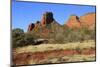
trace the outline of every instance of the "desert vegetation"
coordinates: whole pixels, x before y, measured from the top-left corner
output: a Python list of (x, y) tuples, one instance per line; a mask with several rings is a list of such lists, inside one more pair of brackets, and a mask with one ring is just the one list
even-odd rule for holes
[[(94, 48), (95, 50), (95, 42), (92, 40), (87, 41), (89, 42), (85, 41), (81, 42), (83, 43), (77, 42), (70, 43), (62, 44), (43, 44), (34, 46), (30, 44), (30, 45), (23, 47), (18, 47), (16, 50), (16, 55), (17, 53), (30, 52), (40, 52), (52, 50), (59, 50), (72, 49), (78, 50), (90, 48)], [(42, 48), (41, 49), (41, 47), (42, 47)]]
[(89, 30), (85, 28), (80, 29), (76, 30), (70, 29), (63, 27), (64, 29), (68, 29), (66, 31), (62, 29), (61, 28), (61, 32), (60, 30), (58, 34), (58, 32), (56, 33), (51, 34), (50, 32), (50, 36), (47, 37), (49, 38), (41, 37), (32, 32), (28, 33), (25, 33), (22, 29), (16, 28), (18, 29), (13, 29), (12, 34), (13, 42), (12, 40), (13, 44), (13, 48), (24, 46), (31, 45), (29, 44), (34, 45), (35, 44), (34, 40), (39, 39), (48, 39), (49, 40), (48, 43), (51, 44), (62, 44), (72, 42), (81, 42), (91, 40), (95, 40), (95, 30)]

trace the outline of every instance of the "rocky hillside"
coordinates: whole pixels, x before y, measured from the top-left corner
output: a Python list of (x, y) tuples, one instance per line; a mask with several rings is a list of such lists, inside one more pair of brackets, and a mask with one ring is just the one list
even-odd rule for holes
[(57, 30), (61, 28), (61, 25), (57, 22), (56, 21), (53, 17), (53, 13), (51, 12), (45, 12), (42, 17), (41, 20), (42, 21), (38, 21), (34, 23), (30, 23), (28, 27), (28, 32), (32, 32), (38, 35), (40, 35), (40, 37), (45, 37), (52, 36), (52, 34), (54, 34)]
[(53, 14), (52, 12), (45, 12), (42, 17), (40, 21), (36, 21), (35, 23), (30, 23), (28, 27), (28, 32), (32, 32), (37, 35), (39, 35), (39, 37), (44, 37), (48, 38), (48, 35), (50, 39), (50, 37), (54, 37), (56, 33), (59, 33), (63, 31), (68, 30), (63, 27), (74, 29), (79, 29), (84, 27), (89, 29), (93, 29), (92, 30), (96, 28), (94, 28), (95, 26), (95, 16), (96, 18), (95, 13), (89, 13), (79, 17), (74, 15), (71, 15), (68, 20), (64, 25), (61, 25), (54, 19)]

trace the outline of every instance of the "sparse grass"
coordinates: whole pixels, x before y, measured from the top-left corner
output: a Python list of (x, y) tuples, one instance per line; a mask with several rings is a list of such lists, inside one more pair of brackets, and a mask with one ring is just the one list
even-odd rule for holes
[(16, 48), (16, 53), (30, 52), (40, 52), (52, 50), (56, 50), (67, 49), (75, 49), (80, 48), (78, 49), (91, 48), (95, 48), (95, 41), (91, 40), (87, 41), (85, 41), (80, 43), (80, 42), (69, 43), (63, 44), (47, 44), (35, 45), (36, 46), (31, 45), (23, 47), (20, 47)]

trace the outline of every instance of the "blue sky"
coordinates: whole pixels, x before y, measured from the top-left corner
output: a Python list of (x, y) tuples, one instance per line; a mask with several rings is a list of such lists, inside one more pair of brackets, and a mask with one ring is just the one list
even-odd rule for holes
[(74, 15), (81, 16), (87, 13), (94, 12), (95, 12), (95, 7), (93, 6), (87, 6), (75, 5), (65, 4), (67, 5), (63, 4), (53, 4), (43, 3), (29, 2), (18, 2), (17, 0), (17, 2), (13, 0), (12, 5), (12, 28), (20, 28), (24, 30), (25, 31), (27, 31), (27, 26), (28, 28), (29, 23), (33, 22), (34, 24), (37, 20), (41, 20), (41, 18), (44, 12), (48, 11), (53, 12), (54, 16), (55, 19), (58, 23), (63, 24), (67, 21), (68, 21), (68, 20), (70, 16), (70, 15)]

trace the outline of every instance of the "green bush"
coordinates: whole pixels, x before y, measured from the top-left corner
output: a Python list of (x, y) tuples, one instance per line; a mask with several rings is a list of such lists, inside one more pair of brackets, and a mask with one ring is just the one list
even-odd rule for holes
[(25, 34), (24, 41), (26, 42), (23, 44), (28, 45), (36, 43), (34, 41), (34, 37), (30, 34)]
[(22, 29), (16, 28), (17, 29), (13, 29), (12, 32), (12, 42), (13, 46), (12, 44), (13, 48), (20, 46), (22, 46), (22, 45), (24, 42), (24, 31)]
[(12, 42), (13, 46), (12, 44), (13, 48), (20, 47), (32, 44), (34, 44), (34, 37), (30, 34), (29, 34), (23, 33), (25, 32), (21, 29), (18, 28), (14, 29), (12, 31)]
[[(69, 28), (65, 26), (61, 26), (63, 27), (56, 28), (52, 31), (55, 31), (50, 33), (49, 34), (47, 38), (48, 39), (52, 39), (48, 42), (51, 43), (59, 43), (60, 44), (70, 42), (80, 42), (88, 40), (95, 40), (95, 30), (90, 30), (86, 28), (83, 28), (75, 30)], [(24, 32), (22, 29), (16, 28), (17, 29), (13, 29), (12, 32), (12, 43), (14, 48), (28, 45), (33, 45), (34, 44), (34, 40), (37, 39), (46, 39), (46, 37), (42, 36), (40, 38), (41, 33), (35, 33), (34, 31), (25, 33)]]
[[(83, 28), (75, 30), (71, 29), (70, 29), (67, 27), (68, 28), (64, 27), (63, 28), (64, 31), (62, 32), (61, 31), (58, 33), (56, 33), (55, 37), (56, 35), (56, 43), (60, 43), (58, 42), (63, 43), (64, 43), (67, 42), (65, 43), (70, 42), (82, 42), (86, 40), (95, 40), (95, 30), (90, 30), (87, 28)], [(64, 29), (65, 29), (66, 30), (64, 30)], [(59, 36), (59, 34), (60, 34), (60, 35)]]

